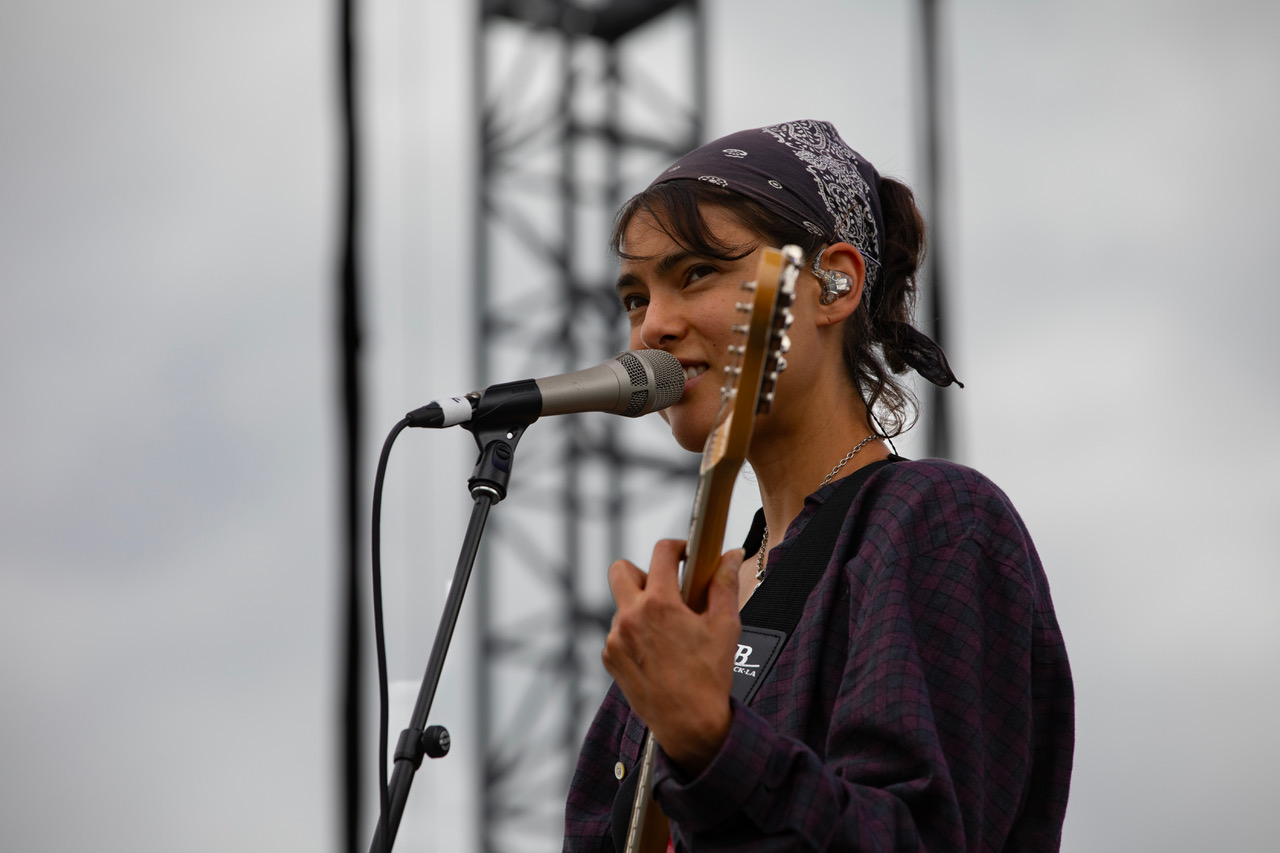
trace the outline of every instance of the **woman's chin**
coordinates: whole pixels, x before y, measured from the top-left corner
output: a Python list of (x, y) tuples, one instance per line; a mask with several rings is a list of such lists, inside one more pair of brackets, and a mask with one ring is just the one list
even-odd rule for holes
[(673, 437), (681, 448), (691, 452), (700, 453), (704, 450), (707, 438), (712, 428), (709, 424), (700, 423), (691, 418), (680, 416), (685, 413), (675, 413), (669, 414), (664, 411), (663, 416), (668, 423)]

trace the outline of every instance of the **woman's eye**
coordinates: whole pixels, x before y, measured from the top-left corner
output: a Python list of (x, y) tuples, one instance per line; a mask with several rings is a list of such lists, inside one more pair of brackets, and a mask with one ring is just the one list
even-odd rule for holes
[(688, 269), (686, 276), (686, 283), (691, 284), (707, 276), (717, 272), (716, 268), (710, 265), (696, 265)]
[(627, 294), (621, 297), (621, 301), (624, 311), (629, 312), (647, 304), (648, 300), (640, 294), (633, 293)]

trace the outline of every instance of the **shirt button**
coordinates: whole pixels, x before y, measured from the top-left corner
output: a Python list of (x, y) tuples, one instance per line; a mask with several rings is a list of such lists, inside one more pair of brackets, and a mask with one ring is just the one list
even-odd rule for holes
[(624, 778), (626, 770), (625, 765), (620, 760), (615, 764), (614, 773), (617, 780), (621, 780)]

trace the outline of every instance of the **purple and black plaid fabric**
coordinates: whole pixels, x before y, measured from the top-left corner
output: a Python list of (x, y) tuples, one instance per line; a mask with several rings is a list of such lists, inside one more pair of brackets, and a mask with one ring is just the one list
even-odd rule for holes
[[(732, 730), (718, 757), (693, 780), (660, 756), (654, 795), (672, 822), (677, 851), (1057, 851), (1068, 795), (1074, 740), (1074, 698), (1067, 656), (1040, 561), (1023, 523), (1003, 493), (978, 472), (943, 460), (891, 464), (871, 476), (849, 511), (827, 570), (809, 597), (802, 620), (749, 707), (734, 700)], [(628, 772), (637, 764), (644, 729), (615, 685), (605, 698), (583, 746), (567, 802), (564, 851), (608, 851), (617, 762)], [(773, 566), (839, 481), (812, 495), (769, 559)]]

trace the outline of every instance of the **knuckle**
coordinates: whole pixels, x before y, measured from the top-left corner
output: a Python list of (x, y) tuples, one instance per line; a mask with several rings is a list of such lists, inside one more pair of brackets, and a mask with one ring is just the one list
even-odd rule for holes
[(601, 661), (605, 669), (610, 675), (617, 676), (618, 672), (616, 661), (616, 655), (612, 654), (607, 646), (602, 650), (601, 657)]
[(608, 646), (611, 642), (614, 646), (629, 640), (634, 635), (636, 618), (633, 611), (625, 612), (619, 611), (614, 617), (609, 635), (605, 641)]
[(616, 632), (612, 632), (606, 638), (602, 651), (602, 658), (608, 666), (625, 655), (625, 642), (618, 636)]
[(648, 595), (634, 603), (634, 611), (628, 615), (628, 630), (633, 631), (641, 625), (653, 626), (660, 624), (670, 613), (672, 609), (670, 601), (666, 598), (658, 595)]

